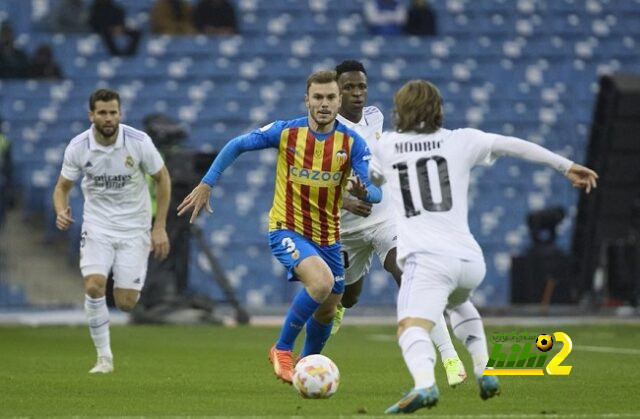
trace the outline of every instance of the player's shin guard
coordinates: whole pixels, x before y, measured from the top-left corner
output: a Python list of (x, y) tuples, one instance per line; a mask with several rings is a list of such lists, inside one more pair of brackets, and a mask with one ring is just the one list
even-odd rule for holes
[(488, 360), (488, 355), (486, 339), (482, 320), (477, 310), (469, 300), (448, 311), (453, 331), (455, 335), (466, 347), (472, 357), (474, 365), (474, 373), (477, 378), (482, 377), (483, 372)]
[(434, 370), (435, 358), (436, 357), (435, 350), (428, 331), (423, 328), (414, 326), (406, 329), (399, 338), (399, 344), (401, 348), (405, 362), (410, 372), (414, 379), (416, 389), (429, 388), (435, 384)]
[(295, 340), (301, 331), (305, 324), (316, 310), (320, 304), (313, 299), (303, 287), (298, 293), (290, 306), (284, 321), (279, 338), (276, 344), (276, 349), (293, 351)]
[(433, 342), (441, 355), (442, 359), (454, 358), (458, 358), (458, 355), (455, 349), (450, 336), (447, 328), (446, 321), (443, 314), (438, 322), (430, 332), (430, 336)]
[(306, 323), (306, 335), (304, 348), (300, 355), (302, 359), (308, 355), (321, 353), (331, 333), (333, 322), (326, 324), (319, 323), (312, 315)]
[(105, 297), (97, 298), (95, 299), (85, 295), (85, 312), (87, 316), (91, 336), (97, 351), (98, 357), (105, 357), (112, 358), (112, 354), (110, 346), (109, 315)]

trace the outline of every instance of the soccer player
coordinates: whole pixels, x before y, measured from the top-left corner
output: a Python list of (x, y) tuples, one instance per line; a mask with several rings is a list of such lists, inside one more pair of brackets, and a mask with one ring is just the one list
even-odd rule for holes
[[(382, 197), (381, 189), (370, 183), (367, 172), (370, 154), (365, 140), (335, 119), (341, 103), (341, 97), (334, 71), (323, 70), (312, 74), (308, 79), (305, 102), (308, 112), (306, 117), (287, 121), (276, 121), (260, 129), (233, 139), (221, 150), (202, 180), (178, 207), (178, 215), (182, 215), (192, 208), (191, 223), (203, 207), (211, 213), (209, 200), (212, 188), (221, 174), (242, 152), (272, 147), (278, 149), (274, 200), (269, 216), (269, 239), (272, 253), (287, 268), (289, 280), (300, 280), (304, 286), (295, 297), (286, 315), (279, 338), (269, 353), (276, 377), (291, 384), (293, 372), (293, 349), (296, 338), (306, 323), (306, 339), (300, 357), (321, 352), (330, 334), (335, 311), (344, 289), (344, 271), (340, 250), (340, 211), (344, 191), (349, 184), (350, 193), (367, 202), (378, 203)], [(358, 178), (349, 179), (352, 167)]]
[(488, 133), (473, 129), (448, 130), (442, 127), (443, 114), (442, 99), (436, 87), (425, 80), (414, 80), (405, 84), (395, 95), (395, 132), (385, 133), (376, 145), (370, 173), (377, 182), (386, 180), (390, 199), (395, 210), (398, 233), (398, 261), (403, 273), (397, 306), (398, 338), (405, 362), (414, 380), (414, 387), (406, 396), (387, 409), (386, 413), (409, 413), (423, 407), (430, 407), (438, 403), (439, 393), (434, 376), (434, 350), (429, 333), (440, 319), (443, 310), (448, 309), (453, 331), (471, 353), (482, 400), (499, 394), (500, 387), (496, 376), (482, 376), (488, 357), (483, 324), (478, 312), (469, 299), (470, 294), (483, 281), (485, 266), (481, 249), (469, 230), (467, 197), (471, 167), (481, 164), (489, 164), (498, 157), (505, 155), (517, 157), (549, 166), (564, 174), (575, 187), (586, 189), (587, 194), (597, 186), (597, 173), (537, 145), (517, 138)]
[[(94, 92), (89, 98), (89, 118), (92, 123), (91, 127), (71, 140), (65, 151), (62, 169), (53, 194), (57, 229), (67, 230), (74, 221), (68, 201), (69, 193), (75, 182), (82, 177), (82, 191), (85, 198), (80, 248), (80, 269), (84, 278), (85, 296), (85, 309), (92, 339), (96, 348), (98, 360), (89, 373), (111, 373), (114, 369), (113, 356), (110, 344), (109, 315), (105, 297), (107, 277), (113, 270), (115, 303), (120, 310), (130, 312), (136, 304), (145, 281), (149, 251), (154, 252), (156, 258), (165, 259), (169, 252), (169, 242), (165, 227), (171, 191), (170, 175), (158, 151), (146, 133), (121, 123), (120, 97), (116, 91), (101, 89)], [(156, 182), (157, 206), (155, 221), (151, 227), (151, 205), (145, 174), (150, 174)]]
[[(388, 198), (375, 205), (346, 194), (343, 200), (343, 208), (340, 227), (342, 248), (345, 266), (345, 291), (335, 317), (332, 333), (336, 333), (344, 316), (345, 308), (351, 308), (356, 304), (361, 293), (364, 281), (364, 276), (370, 269), (373, 253), (376, 253), (385, 270), (391, 274), (399, 286), (402, 273), (396, 262), (396, 230), (392, 207)], [(342, 104), (336, 119), (362, 136), (371, 150), (382, 135), (384, 116), (376, 106), (366, 106), (368, 94), (367, 73), (362, 63), (354, 60), (346, 60), (336, 66), (337, 79), (342, 95)], [(449, 385), (455, 386), (466, 380), (466, 373), (451, 340), (444, 317), (431, 332), (432, 339), (439, 351), (446, 372)]]

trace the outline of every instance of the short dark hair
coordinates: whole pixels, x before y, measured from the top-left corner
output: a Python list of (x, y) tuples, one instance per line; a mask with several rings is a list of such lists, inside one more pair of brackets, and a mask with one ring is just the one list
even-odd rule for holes
[(443, 118), (442, 103), (442, 99), (437, 87), (433, 84), (425, 80), (411, 80), (399, 89), (395, 95), (394, 100), (395, 109), (394, 113), (396, 130), (399, 132), (409, 132), (411, 131), (428, 134), (436, 131), (442, 127)]
[(89, 107), (91, 111), (95, 111), (95, 105), (97, 101), (101, 101), (108, 102), (114, 100), (118, 101), (118, 107), (120, 107), (120, 96), (116, 91), (108, 89), (99, 89), (92, 93), (89, 99)]
[(367, 73), (364, 66), (360, 61), (354, 60), (345, 60), (339, 64), (335, 68), (336, 73), (338, 79), (343, 73), (356, 71), (357, 72), (361, 72), (366, 75)]
[(332, 70), (321, 70), (313, 73), (308, 77), (307, 82), (307, 93), (312, 83), (321, 84), (325, 84), (333, 82), (337, 83), (337, 79), (336, 72)]

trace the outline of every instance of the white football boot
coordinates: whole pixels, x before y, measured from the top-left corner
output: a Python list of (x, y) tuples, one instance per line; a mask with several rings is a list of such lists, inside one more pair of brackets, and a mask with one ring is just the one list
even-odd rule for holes
[(113, 358), (100, 356), (102, 357), (98, 357), (97, 361), (95, 366), (88, 372), (92, 374), (99, 373), (110, 373), (114, 371)]

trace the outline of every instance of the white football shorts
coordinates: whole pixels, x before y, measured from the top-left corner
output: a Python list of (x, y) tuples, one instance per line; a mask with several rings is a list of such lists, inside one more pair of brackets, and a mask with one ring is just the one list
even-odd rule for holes
[(397, 246), (397, 234), (394, 222), (387, 222), (374, 225), (367, 229), (347, 234), (341, 236), (341, 243), (345, 267), (345, 285), (350, 285), (356, 282), (369, 271), (371, 264), (374, 250), (383, 266), (389, 251)]
[(151, 247), (150, 231), (141, 231), (138, 236), (127, 238), (122, 238), (106, 234), (83, 226), (80, 247), (80, 267), (83, 277), (93, 274), (98, 274), (108, 277), (110, 271), (113, 271), (114, 287), (122, 289), (132, 289), (140, 291), (143, 287), (146, 277), (148, 259)]
[(486, 273), (486, 267), (484, 261), (466, 261), (453, 257), (424, 253), (414, 253), (409, 256), (405, 263), (397, 304), (397, 317), (398, 321), (408, 317), (412, 317), (430, 320), (435, 323), (442, 318), (445, 308), (454, 308), (466, 301), (474, 289), (480, 285)]

